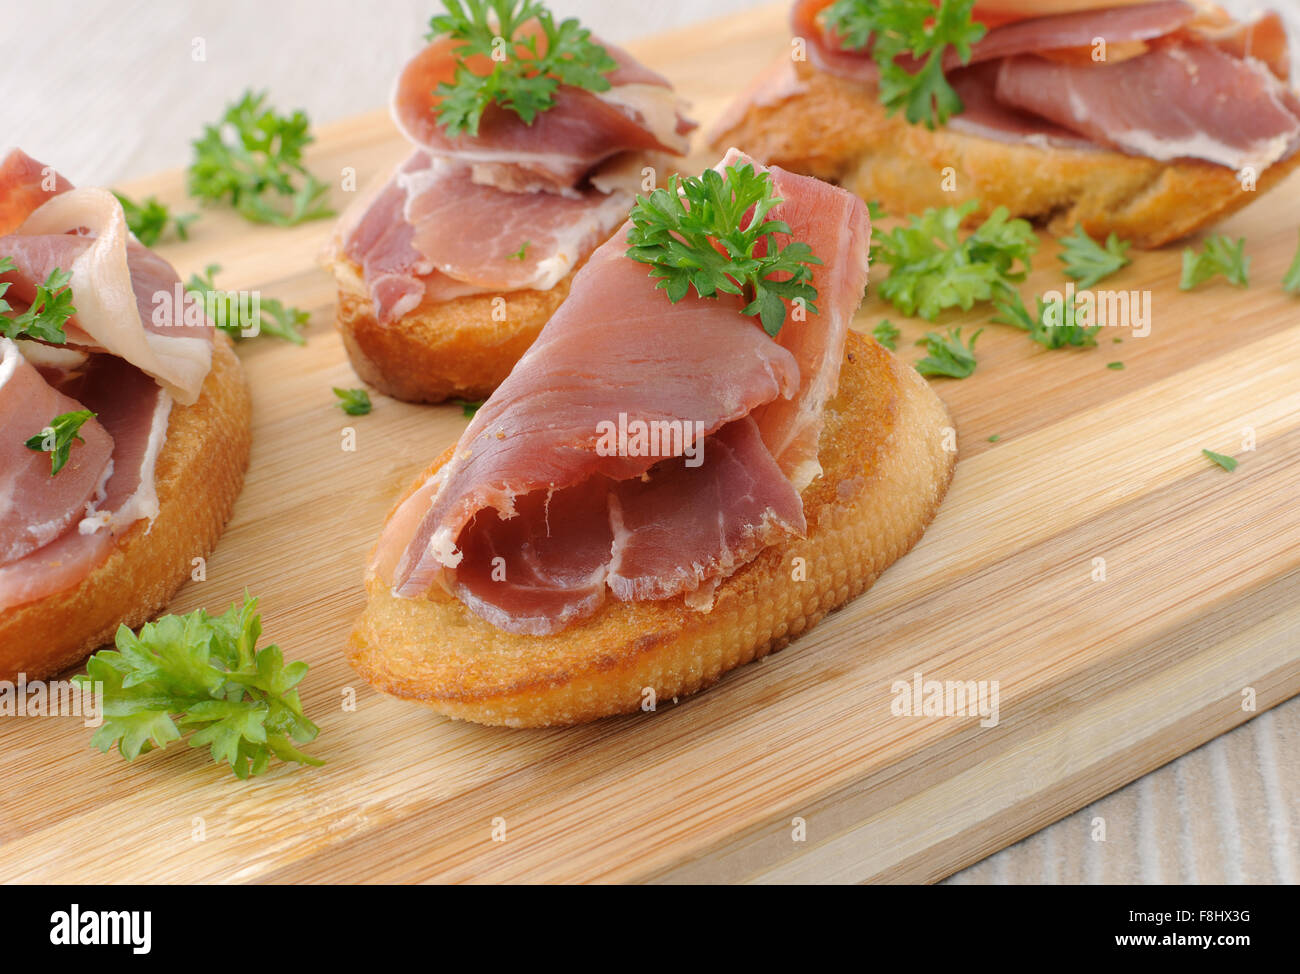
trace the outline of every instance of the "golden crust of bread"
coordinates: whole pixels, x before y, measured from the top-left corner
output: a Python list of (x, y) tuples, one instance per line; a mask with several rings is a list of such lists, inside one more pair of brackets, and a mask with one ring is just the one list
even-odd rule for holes
[[(464, 296), (444, 302), (426, 302), (395, 321), (381, 324), (377, 319), (359, 267), (339, 253), (328, 261), (338, 283), (338, 323), (352, 366), (361, 379), (387, 395), (409, 402), (440, 402), (453, 397), (475, 400), (485, 398), (502, 382), (567, 295), (575, 269), (548, 291), (529, 290)], [(503, 308), (504, 320), (493, 320), (496, 308)], [(505, 305), (493, 305), (499, 297)]]
[[(888, 118), (874, 87), (825, 73), (804, 62), (797, 63), (800, 91), (772, 104), (751, 104), (743, 114), (713, 135), (713, 146), (736, 146), (762, 161), (839, 184), (867, 200), (880, 202), (892, 216), (978, 199), (981, 205), (969, 221), (983, 220), (995, 207), (1006, 206), (1012, 215), (1042, 223), (1057, 236), (1080, 224), (1095, 238), (1114, 232), (1143, 248), (1157, 247), (1213, 224), (1256, 199), (1300, 165), (1300, 152), (1262, 172), (1254, 191), (1244, 190), (1232, 169), (1198, 161), (1163, 162), (1110, 151), (1044, 147), (993, 140), (943, 128), (935, 131), (907, 123), (900, 113)], [(950, 166), (955, 174), (956, 192), (944, 192), (944, 170)]]
[[(869, 587), (883, 570), (917, 542), (946, 493), (956, 456), (942, 448), (943, 429), (951, 424), (946, 408), (922, 377), (873, 341), (851, 332), (837, 396), (828, 404), (819, 453), (824, 473), (803, 492), (808, 537), (768, 549), (720, 585), (713, 610), (704, 614), (688, 608), (681, 597), (664, 601), (627, 603), (610, 600), (593, 616), (553, 636), (536, 637), (508, 634), (481, 620), (454, 599), (401, 599), (375, 577), (367, 580), (369, 602), (350, 639), (349, 661), (365, 679), (384, 692), (421, 702), (446, 715), (487, 724), (518, 726), (568, 725), (641, 709), (648, 687), (660, 701), (702, 690), (729, 670), (778, 649)], [(449, 458), (450, 450), (423, 474), (412, 490)], [(807, 580), (796, 580), (796, 558), (802, 558)]]
[(155, 473), (160, 512), (154, 522), (140, 521), (127, 530), (107, 559), (74, 587), (0, 613), (0, 678), (13, 680), (19, 672), (38, 680), (76, 663), (111, 640), (120, 624), (135, 628), (158, 613), (193, 572), (192, 558), (209, 556), (225, 526), (242, 486), (251, 446), (251, 402), (242, 369), (227, 337), (215, 336), (213, 365), (197, 401), (189, 406), (174, 405)]

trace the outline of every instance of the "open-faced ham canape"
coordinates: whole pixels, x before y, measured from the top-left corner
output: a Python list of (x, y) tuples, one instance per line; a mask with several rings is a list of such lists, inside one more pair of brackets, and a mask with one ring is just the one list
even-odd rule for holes
[(661, 177), (671, 157), (684, 154), (692, 127), (668, 82), (616, 47), (596, 41), (572, 19), (558, 24), (536, 0), (514, 0), (509, 23), (500, 23), (482, 0), (470, 0), (433, 19), (430, 44), (405, 65), (391, 100), (394, 119), (415, 150), (378, 192), (358, 202), (343, 217), (326, 259), (339, 285), (339, 325), (357, 375), (387, 394), (409, 401), (437, 402), (452, 396), (480, 399), (499, 384), (567, 294), (575, 269), (622, 223), (637, 191)]
[[(1276, 12), (1241, 23), (1203, 0), (978, 0), (944, 0), (937, 27), (938, 0), (798, 0), (791, 15), (795, 46), (739, 99), (712, 132), (715, 145), (738, 144), (761, 159), (839, 183), (893, 213), (908, 213), (973, 199), (981, 204), (968, 218), (977, 222), (1002, 205), (1014, 216), (1043, 221), (1058, 235), (1080, 224), (1096, 239), (1113, 232), (1144, 247), (1158, 246), (1222, 219), (1279, 182), (1300, 163), (1300, 96), (1291, 84), (1286, 29)], [(913, 30), (899, 32), (904, 7), (913, 9)], [(918, 59), (908, 40), (927, 49)]]
[(352, 637), (350, 661), (376, 687), (455, 717), (514, 727), (569, 724), (642, 708), (650, 690), (660, 701), (699, 690), (732, 668), (777, 649), (865, 589), (918, 539), (946, 492), (955, 456), (943, 448), (947, 409), (914, 369), (848, 328), (867, 282), (870, 222), (858, 197), (821, 181), (759, 166), (733, 150), (716, 169), (638, 201), (630, 220), (576, 274), (569, 296), (507, 379), (480, 409), (458, 443), (427, 469), (390, 515), (371, 559), (367, 608)]
[(203, 314), (175, 303), (181, 284), (173, 267), (129, 236), (121, 204), (108, 190), (74, 187), (56, 173), (15, 149), (0, 159), (0, 493), (0, 679), (41, 678), (74, 663), (112, 638), (119, 625), (137, 626), (161, 609), (216, 543), (242, 485), (250, 444), (250, 403), (240, 367), (224, 335), (218, 336)]

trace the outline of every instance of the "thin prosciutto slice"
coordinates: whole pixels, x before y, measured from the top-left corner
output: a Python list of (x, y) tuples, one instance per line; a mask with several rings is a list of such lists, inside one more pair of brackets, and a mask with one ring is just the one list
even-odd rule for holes
[[(120, 206), (109, 193), (77, 189), (16, 149), (0, 163), (0, 205), (9, 232), (0, 237), (0, 256), (12, 256), (15, 267), (2, 278), (10, 285), (5, 299), (21, 310), (54, 268), (69, 269), (76, 314), (65, 323), (67, 345), (0, 341), (0, 612), (75, 586), (108, 557), (123, 534), (158, 516), (155, 468), (165, 439), (174, 398), (196, 399), (211, 355), (212, 328), (179, 323), (173, 306), (158, 300), (160, 293), (173, 297), (179, 280), (169, 264), (128, 237)], [(22, 443), (60, 414), (85, 409), (96, 415), (80, 428), (83, 441), (72, 444), (68, 465), (51, 477), (49, 455), (28, 450)]]
[[(1190, 24), (1198, 15), (1195, 6), (1183, 0), (1159, 0), (1123, 5), (1112, 1), (1043, 16), (1026, 15), (1029, 7), (1017, 12), (991, 4), (977, 4), (973, 18), (990, 28), (971, 48), (969, 59), (964, 62), (952, 48), (945, 53), (944, 70), (1020, 54), (1052, 52), (1074, 49), (1089, 51), (1098, 37), (1127, 53), (1141, 50), (1141, 42), (1162, 37)], [(793, 9), (792, 24), (795, 34), (810, 40), (810, 56), (821, 69), (865, 81), (877, 81), (879, 68), (867, 53), (843, 49), (841, 39), (832, 31), (821, 26), (817, 18), (835, 0), (800, 0)]]
[[(515, 113), (491, 103), (484, 112), (476, 135), (448, 136), (438, 121), (437, 85), (454, 80), (459, 43), (442, 36), (428, 45), (409, 62), (397, 80), (392, 99), (393, 116), (409, 141), (435, 154), (480, 166), (482, 180), (516, 192), (542, 188), (562, 194), (571, 193), (576, 183), (602, 162), (623, 152), (655, 150), (683, 154), (686, 148), (685, 136), (694, 127), (678, 111), (679, 104), (667, 81), (615, 46), (599, 42), (619, 66), (607, 76), (612, 88), (600, 94), (565, 85), (556, 90), (554, 105), (527, 124)], [(475, 55), (464, 62), (469, 70), (485, 75), (495, 66), (489, 58)], [(534, 21), (522, 29), (544, 49), (545, 37)], [(521, 46), (514, 56), (531, 57)]]
[[(953, 130), (1008, 141), (1020, 140), (1069, 148), (1104, 147), (1165, 161), (1192, 157), (1238, 170), (1247, 165), (1261, 170), (1300, 149), (1300, 97), (1284, 83), (1290, 74), (1285, 30), (1277, 13), (1267, 13), (1248, 23), (1237, 22), (1217, 10), (1183, 0), (1056, 0), (1050, 4), (1018, 0), (990, 0), (975, 5), (974, 18), (990, 29), (972, 48), (965, 66), (951, 48), (945, 55), (944, 69), (967, 109), (948, 121)], [(833, 0), (798, 0), (790, 17), (794, 34), (807, 39), (809, 60), (821, 70), (864, 83), (876, 85), (880, 73), (868, 50), (843, 50), (840, 38), (819, 19)], [(1097, 39), (1105, 40), (1104, 60), (1095, 60)]]
[(0, 236), (14, 232), (32, 212), (49, 199), (72, 188), (71, 182), (18, 149), (11, 149), (0, 161)]
[[(110, 192), (95, 188), (73, 188), (50, 199), (33, 212), (14, 234), (0, 239), (0, 253), (9, 253), (22, 262), (33, 277), (26, 286), (45, 279), (40, 275), (57, 266), (72, 273), (70, 284), (76, 299), (76, 326), (94, 345), (131, 362), (163, 384), (179, 403), (190, 404), (196, 401), (211, 364), (211, 328), (184, 329), (169, 315), (163, 323), (151, 327), (155, 303), (174, 299), (174, 271), (166, 275), (157, 274), (166, 265), (141, 253), (140, 261), (154, 273), (149, 279), (134, 283), (129, 252), (129, 233), (121, 205)], [(148, 303), (148, 314), (141, 306), (142, 296)]]
[(1039, 115), (1086, 136), (1100, 144), (1163, 161), (1193, 156), (1237, 170), (1250, 167), (1261, 171), (1294, 151), (1300, 140), (1300, 120), (1274, 75), (1259, 61), (1237, 59), (1211, 45), (1170, 41), (1160, 44), (1145, 56), (1116, 64), (1072, 65), (1029, 56), (1005, 59), (1000, 66), (995, 90), (1001, 102)]
[[(732, 296), (670, 303), (642, 265), (626, 257), (626, 227), (596, 251), (574, 280), (571, 294), (512, 373), (471, 422), (448, 463), (393, 514), (377, 547), (373, 568), (400, 596), (421, 597), (438, 585), (502, 630), (535, 634), (551, 633), (596, 610), (610, 593), (617, 599), (659, 599), (682, 595), (704, 606), (714, 586), (773, 542), (805, 530), (799, 490), (818, 473), (816, 449), (825, 401), (835, 390), (847, 323), (865, 288), (870, 228), (864, 204), (846, 191), (772, 167), (770, 171), (783, 203), (772, 211), (825, 262), (814, 270), (820, 314), (790, 315), (777, 341), (770, 339)], [(609, 450), (601, 431), (623, 420), (682, 431), (673, 453), (644, 456)], [(732, 150), (723, 164), (747, 161)]]
[[(56, 593), (77, 584), (110, 555), (118, 539), (142, 520), (150, 520), (159, 513), (154, 477), (157, 460), (165, 440), (172, 400), (156, 381), (128, 363), (111, 355), (95, 354), (83, 371), (53, 379), (61, 392), (77, 399), (73, 407), (94, 410), (113, 449), (106, 480), (90, 503), (68, 507), (73, 523), (53, 540), (20, 558), (0, 561), (0, 611)], [(22, 507), (14, 513), (25, 520), (31, 517), (32, 494), (23, 494)], [(62, 492), (62, 471), (45, 489)], [(83, 446), (74, 446), (71, 455), (75, 458)], [(48, 473), (48, 455), (41, 454)]]
[[(337, 246), (361, 270), (378, 322), (393, 322), (425, 303), (439, 303), (474, 294), (552, 289), (621, 224), (643, 179), (643, 166), (660, 167), (662, 154), (684, 154), (695, 123), (684, 117), (682, 104), (667, 81), (613, 45), (603, 45), (618, 66), (607, 77), (612, 87), (599, 94), (563, 84), (556, 89), (553, 106), (528, 122), (493, 103), (485, 109), (476, 135), (448, 136), (438, 119), (438, 85), (455, 77), (459, 45), (448, 37), (436, 38), (407, 64), (395, 84), (391, 113), (416, 150), (374, 197), (358, 205), (342, 223)], [(463, 62), (469, 70), (484, 74), (495, 66), (489, 58), (474, 56)], [(544, 35), (534, 21), (520, 29), (542, 46)], [(522, 46), (512, 56), (532, 57)]]
[(109, 473), (114, 439), (95, 418), (87, 419), (80, 429), (81, 443), (74, 443), (66, 465), (53, 477), (50, 454), (26, 448), (26, 440), (42, 431), (54, 417), (85, 408), (82, 404), (52, 387), (9, 339), (0, 338), (0, 565), (14, 561), (51, 542), (77, 521), (100, 493)]
[(362, 267), (380, 322), (401, 317), (424, 301), (440, 301), (484, 291), (549, 290), (622, 223), (633, 197), (622, 191), (604, 193), (589, 187), (570, 197), (545, 192), (513, 193), (474, 182), (469, 165), (435, 157), (421, 150), (403, 165), (344, 236), (344, 252)]

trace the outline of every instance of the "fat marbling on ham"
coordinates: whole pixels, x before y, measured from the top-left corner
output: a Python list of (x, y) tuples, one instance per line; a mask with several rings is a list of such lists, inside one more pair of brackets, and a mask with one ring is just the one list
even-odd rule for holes
[[(413, 154), (373, 196), (360, 202), (341, 224), (340, 250), (361, 269), (380, 323), (400, 318), (424, 302), (436, 303), (471, 294), (551, 289), (622, 223), (642, 176), (641, 166), (656, 163), (666, 154), (684, 155), (692, 123), (667, 81), (618, 48), (601, 42), (618, 66), (607, 76), (612, 87), (601, 93), (563, 85), (556, 90), (554, 105), (526, 124), (517, 114), (490, 103), (485, 109), (476, 135), (448, 136), (438, 121), (438, 84), (453, 79), (459, 60), (454, 39), (437, 37), (406, 65), (393, 88), (392, 115), (414, 149)], [(477, 55), (464, 60), (467, 68), (485, 73), (493, 67), (489, 59)], [(543, 44), (544, 33), (532, 21), (520, 29)]]
[[(170, 265), (129, 237), (121, 207), (107, 191), (75, 188), (56, 173), (15, 149), (0, 160), (0, 257), (11, 257), (15, 268), (0, 277), (9, 286), (4, 299), (22, 311), (54, 268), (68, 271), (76, 314), (65, 323), (66, 345), (0, 339), (0, 585), (0, 612), (75, 586), (109, 555), (121, 533), (159, 513), (154, 474), (174, 402), (194, 403), (211, 366), (213, 328), (176, 320), (172, 306), (155, 301), (157, 294), (173, 295), (179, 279)], [(29, 450), (24, 443), (58, 415), (85, 409), (95, 414), (82, 427), (65, 468), (52, 477), (49, 454)]]
[[(986, 0), (975, 5), (974, 18), (989, 28), (964, 65), (951, 48), (945, 56), (944, 69), (966, 108), (947, 122), (954, 131), (1003, 140), (1022, 140), (1071, 148), (1101, 147), (1164, 161), (1192, 158), (1239, 170), (1248, 167), (1259, 171), (1300, 151), (1300, 97), (1288, 84), (1290, 69), (1285, 29), (1279, 16), (1270, 11), (1247, 23), (1236, 22), (1213, 6), (1190, 0), (1062, 0), (1044, 4), (1020, 0)], [(791, 18), (793, 33), (807, 40), (809, 60), (821, 70), (874, 85), (880, 73), (868, 51), (844, 50), (840, 39), (819, 20), (833, 0), (797, 0)], [(1098, 55), (1097, 39), (1105, 41), (1104, 57)]]
[[(800, 491), (821, 472), (816, 455), (825, 403), (836, 389), (846, 330), (866, 285), (870, 224), (864, 203), (844, 190), (773, 167), (768, 170), (783, 202), (771, 211), (824, 262), (813, 270), (820, 313), (788, 320), (774, 341), (731, 295), (670, 302), (643, 265), (626, 256), (628, 223), (596, 251), (575, 277), (569, 296), (504, 383), (479, 410), (445, 465), (396, 509), (377, 546), (372, 568), (400, 596), (417, 598), (443, 591), (501, 629), (524, 634), (550, 634), (597, 610), (609, 595), (624, 601), (683, 596), (697, 608), (708, 608), (715, 586), (771, 544), (806, 530)], [(683, 431), (672, 452), (638, 456), (602, 448), (602, 429), (621, 420)], [(720, 165), (752, 163), (732, 150)]]

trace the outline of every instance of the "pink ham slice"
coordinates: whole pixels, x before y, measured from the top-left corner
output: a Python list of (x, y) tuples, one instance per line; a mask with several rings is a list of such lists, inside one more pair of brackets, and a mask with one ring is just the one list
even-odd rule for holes
[[(164, 441), (173, 399), (152, 376), (125, 356), (134, 356), (179, 382), (178, 390), (195, 398), (206, 374), (213, 331), (207, 321), (192, 326), (175, 318), (178, 277), (169, 264), (127, 236), (120, 206), (103, 190), (75, 190), (55, 174), (51, 191), (41, 185), (50, 171), (15, 149), (0, 164), (0, 212), (6, 234), (0, 237), (0, 254), (14, 257), (16, 269), (3, 277), (12, 284), (6, 297), (20, 308), (54, 268), (73, 271), (73, 296), (79, 312), (65, 326), (70, 348), (35, 345), (30, 349), (39, 370), (16, 357), (10, 383), (0, 384), (0, 455), (4, 455), (0, 490), (0, 611), (62, 591), (79, 583), (112, 552), (116, 540), (140, 520), (152, 520), (159, 512), (153, 470)], [(22, 426), (29, 412), (44, 413), (20, 439), (25, 440), (57, 414), (83, 408), (98, 414), (81, 428), (85, 443), (73, 446), (70, 463), (55, 478), (48, 478), (48, 456), (27, 451), (8, 429), (15, 416)], [(8, 476), (34, 457), (45, 464), (45, 482), (6, 484)], [(46, 542), (36, 547), (21, 538), (25, 535)], [(157, 301), (163, 294), (173, 299), (170, 304)]]
[[(414, 229), (404, 218), (406, 191), (397, 178), (414, 167), (425, 168), (429, 157), (418, 151), (379, 192), (342, 236), (343, 253), (361, 267), (379, 321), (386, 322), (400, 317), (415, 309), (425, 297), (426, 289), (433, 290), (444, 276), (434, 274), (432, 262), (415, 250), (412, 243)], [(465, 294), (473, 292), (472, 286), (466, 286)]]
[[(1091, 47), (1096, 37), (1103, 37), (1109, 45), (1150, 40), (1168, 35), (1191, 23), (1197, 15), (1196, 7), (1182, 0), (1157, 0), (1128, 6), (1103, 7), (1004, 22), (1008, 18), (994, 11), (992, 17), (994, 26), (972, 48), (968, 65), (1015, 55)], [(791, 14), (794, 34), (810, 41), (809, 55), (819, 68), (838, 75), (875, 83), (879, 74), (877, 66), (866, 51), (845, 51), (836, 35), (819, 24), (818, 17), (835, 0), (799, 0)], [(957, 52), (949, 50), (945, 56), (944, 70), (955, 70), (963, 64)], [(975, 19), (981, 21), (982, 6), (977, 4)]]
[(574, 197), (545, 193), (511, 193), (472, 182), (468, 166), (440, 162), (423, 170), (405, 174), (409, 184), (406, 219), (413, 227), (412, 247), (430, 260), (437, 271), (485, 290), (549, 289), (584, 255), (609, 236), (623, 221), (632, 200), (622, 193), (607, 195), (591, 188)]
[[(601, 95), (565, 85), (557, 89), (554, 106), (527, 123), (511, 111), (492, 104), (484, 111), (476, 137), (464, 134), (449, 138), (438, 121), (436, 87), (455, 78), (458, 42), (440, 36), (414, 57), (399, 76), (392, 100), (393, 115), (409, 141), (434, 153), (490, 167), (490, 180), (514, 191), (541, 188), (564, 193), (604, 160), (626, 151), (660, 150), (679, 154), (685, 150), (682, 137), (695, 126), (677, 113), (667, 80), (646, 68), (621, 49), (601, 42), (619, 67), (607, 77), (614, 89)], [(671, 118), (666, 121), (646, 117), (634, 107), (640, 97), (623, 103), (619, 93), (650, 96), (650, 103), (668, 104)], [(485, 75), (494, 67), (490, 59), (478, 55), (465, 61), (468, 69)], [(534, 23), (529, 31), (536, 37), (541, 33)], [(646, 88), (661, 89), (657, 96)]]
[(31, 213), (47, 200), (72, 188), (72, 184), (59, 174), (17, 149), (11, 149), (0, 162), (0, 235), (11, 233), (19, 227)]
[(680, 458), (665, 461), (645, 480), (636, 478), (620, 481), (609, 493), (609, 507), (614, 539), (607, 583), (615, 597), (623, 601), (666, 599), (681, 593), (694, 594), (704, 585), (708, 591), (780, 537), (805, 534), (806, 526), (801, 499), (764, 440), (753, 414), (724, 426), (707, 440), (708, 460), (694, 469)]
[[(0, 611), (45, 597), (77, 584), (109, 555), (117, 538), (141, 518), (156, 516), (157, 503), (153, 480), (154, 466), (166, 429), (171, 401), (155, 381), (127, 363), (110, 355), (94, 355), (84, 372), (59, 380), (59, 392), (75, 400), (74, 407), (93, 410), (112, 449), (112, 472), (84, 530), (81, 524), (87, 513), (83, 502), (70, 503), (65, 510), (73, 517), (68, 527), (48, 544), (12, 560), (0, 559)], [(17, 516), (28, 523), (35, 495), (24, 493)], [(63, 471), (45, 489), (62, 491)], [(74, 458), (81, 445), (72, 450)]]
[(380, 322), (397, 319), (425, 301), (444, 301), (467, 294), (551, 288), (623, 221), (632, 199), (624, 192), (605, 194), (590, 188), (572, 197), (543, 192), (518, 194), (473, 182), (469, 166), (433, 159), (421, 150), (399, 169), (344, 237), (344, 254), (360, 265)]
[(671, 305), (649, 277), (646, 266), (626, 258), (626, 228), (597, 250), (576, 277), (570, 295), (505, 381), (478, 412), (462, 437), (448, 480), (421, 527), (421, 538), (397, 573), (397, 588), (405, 594), (419, 594), (433, 583), (447, 561), (455, 562), (454, 545), (461, 528), (481, 509), (491, 507), (510, 517), (515, 497), (543, 487), (554, 490), (574, 486), (595, 475), (621, 480), (643, 474), (662, 457), (601, 456), (597, 451), (602, 422), (617, 422), (620, 412), (646, 422), (672, 423), (694, 432), (701, 421), (705, 435), (747, 415), (757, 405), (797, 392), (800, 371), (793, 355), (764, 334), (752, 319), (739, 315), (739, 298), (689, 299)]
[(65, 329), (70, 343), (86, 348), (104, 349), (126, 359), (155, 377), (183, 405), (195, 402), (211, 364), (212, 326), (203, 318), (191, 327), (178, 318), (179, 279), (169, 264), (131, 238), (120, 203), (103, 189), (78, 189), (17, 150), (11, 150), (0, 167), (7, 219), (11, 221), (27, 212), (15, 230), (0, 237), (0, 256), (12, 256), (18, 269), (3, 278), (11, 282), (10, 297), (30, 301), (37, 287), (55, 267), (70, 272), (78, 313)]
[(1252, 58), (1264, 62), (1275, 76), (1284, 81), (1289, 80), (1291, 69), (1288, 40), (1285, 23), (1277, 12), (1269, 11), (1249, 23), (1229, 22), (1221, 26), (1210, 24), (1196, 27), (1196, 37), (1213, 44), (1238, 59)]
[(1009, 143), (1025, 142), (1036, 145), (1079, 150), (1100, 149), (1096, 143), (1034, 114), (1001, 103), (995, 95), (1000, 62), (985, 62), (949, 73), (948, 80), (963, 102), (964, 112), (949, 118), (948, 126), (952, 131)]
[(12, 341), (0, 338), (0, 565), (15, 561), (50, 543), (84, 515), (88, 504), (95, 500), (105, 481), (114, 444), (111, 436), (96, 418), (88, 419), (80, 429), (81, 443), (73, 443), (67, 463), (56, 476), (51, 476), (51, 455), (26, 448), (28, 438), (41, 432), (56, 416), (86, 408), (82, 404), (51, 387), (34, 366), (28, 363)]
[[(1091, 49), (1098, 37), (1103, 38), (1108, 47), (1164, 37), (1190, 24), (1197, 15), (1196, 7), (1182, 0), (1159, 0), (1125, 7), (1106, 7), (1032, 18), (992, 28), (972, 49), (969, 65), (1019, 54), (1048, 52), (1072, 49)], [(945, 56), (945, 69), (950, 70), (961, 66), (960, 57), (951, 49)]]
[(597, 476), (556, 492), (533, 491), (517, 498), (517, 516), (504, 519), (491, 507), (478, 512), (463, 535), (464, 557), (456, 573), (455, 594), (478, 615), (504, 630), (538, 635), (557, 631), (600, 607), (607, 587), (620, 601), (655, 600), (695, 592), (712, 580), (728, 576), (781, 536), (805, 532), (801, 499), (768, 450), (751, 416), (723, 426), (707, 439), (708, 460), (696, 468), (677, 458), (660, 461), (643, 477), (615, 481)]
[[(205, 321), (199, 323), (176, 319), (173, 308), (180, 279), (175, 270), (166, 260), (134, 241), (127, 243), (127, 264), (130, 285), (139, 317), (145, 331), (169, 337), (189, 337), (211, 342), (215, 330)], [(15, 234), (0, 237), (0, 254), (12, 257), (16, 270), (0, 275), (0, 280), (12, 284), (5, 298), (17, 307), (16, 299), (26, 305), (34, 298), (37, 285), (45, 282), (51, 272), (57, 269), (68, 270), (95, 244), (93, 238), (76, 234)], [(78, 317), (74, 315), (64, 326), (68, 345), (93, 350), (103, 350), (97, 341), (79, 327)]]
[(1141, 57), (1116, 64), (1074, 65), (1028, 56), (1005, 59), (1000, 66), (996, 90), (1000, 102), (1034, 113), (1084, 135), (1102, 145), (1164, 161), (1195, 157), (1237, 170), (1250, 166), (1260, 171), (1291, 154), (1300, 142), (1300, 118), (1288, 104), (1296, 101), (1260, 61), (1238, 59), (1209, 44), (1166, 41)]
[[(509, 632), (551, 633), (596, 610), (610, 591), (619, 599), (660, 598), (706, 591), (777, 539), (805, 530), (795, 479), (814, 477), (822, 408), (835, 383), (847, 322), (865, 287), (869, 224), (864, 204), (847, 192), (772, 168), (777, 191), (787, 201), (773, 211), (826, 262), (816, 270), (820, 313), (786, 321), (778, 342), (768, 338), (733, 298), (668, 300), (641, 265), (625, 257), (625, 230), (597, 250), (575, 279), (570, 296), (510, 376), (472, 420), (448, 464), (398, 509), (380, 539), (373, 568), (402, 596), (420, 597), (439, 584), (481, 616)], [(685, 449), (670, 457), (601, 455), (600, 424), (622, 420), (684, 424), (703, 460), (697, 467), (687, 462)]]
[[(1044, 5), (1017, 2), (976, 4), (975, 17), (991, 28), (972, 48), (968, 68), (952, 50), (945, 57), (945, 70), (967, 109), (948, 123), (954, 130), (1005, 141), (1021, 140), (1069, 148), (1104, 146), (1161, 160), (1196, 158), (1237, 169), (1248, 165), (1261, 169), (1291, 154), (1300, 141), (1296, 128), (1300, 99), (1280, 82), (1289, 72), (1285, 31), (1277, 14), (1267, 14), (1249, 23), (1237, 23), (1182, 0), (1111, 4), (1083, 0), (1056, 5), (1063, 12), (1034, 16)], [(808, 39), (810, 60), (822, 70), (873, 85), (879, 72), (868, 51), (844, 51), (838, 38), (818, 21), (832, 0), (798, 0), (792, 12), (793, 33)], [(1112, 55), (1104, 62), (1092, 62), (1090, 52), (1097, 37), (1104, 38)]]

